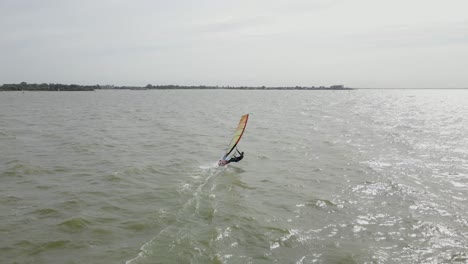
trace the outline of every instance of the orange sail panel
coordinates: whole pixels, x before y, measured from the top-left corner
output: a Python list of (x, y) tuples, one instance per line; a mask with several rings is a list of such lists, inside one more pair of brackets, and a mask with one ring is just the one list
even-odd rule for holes
[(233, 152), (241, 138), (245, 130), (247, 123), (249, 115), (250, 114), (247, 114), (242, 116), (235, 131), (234, 135), (224, 155), (223, 156), (222, 160), (227, 160)]

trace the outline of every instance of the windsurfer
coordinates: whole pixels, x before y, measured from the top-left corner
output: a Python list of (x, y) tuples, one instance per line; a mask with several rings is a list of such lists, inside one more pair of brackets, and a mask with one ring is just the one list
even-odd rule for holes
[[(244, 114), (241, 118), (238, 124), (233, 137), (230, 142), (227, 149), (226, 149), (225, 153), (222, 157), (218, 162), (218, 166), (223, 166), (228, 164), (231, 162), (238, 162), (243, 159), (244, 154), (243, 152), (239, 152), (236, 147), (240, 140), (245, 130), (246, 125), (248, 120), (249, 114)], [(241, 155), (240, 156), (236, 156), (236, 152), (233, 150), (237, 150), (237, 153)]]
[(241, 156), (237, 156), (236, 158), (235, 154), (229, 161), (229, 163), (232, 162), (238, 162), (243, 159), (244, 155), (244, 152), (238, 152), (240, 151), (236, 149), (236, 150), (239, 154)]
[(238, 162), (242, 160), (244, 156), (244, 152), (240, 152), (240, 151), (236, 149), (236, 150), (239, 154), (239, 156), (235, 156), (235, 155), (231, 158), (228, 160), (219, 160), (218, 163), (219, 166), (223, 166), (228, 164), (232, 162)]

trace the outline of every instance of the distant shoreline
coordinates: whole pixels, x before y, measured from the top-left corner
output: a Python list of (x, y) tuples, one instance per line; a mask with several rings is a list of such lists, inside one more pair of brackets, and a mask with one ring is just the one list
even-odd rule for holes
[(343, 85), (333, 85), (328, 87), (322, 86), (315, 86), (307, 87), (303, 86), (285, 87), (273, 87), (261, 86), (257, 87), (251, 86), (192, 86), (168, 85), (158, 85), (154, 86), (149, 84), (143, 87), (135, 86), (125, 86), (103, 85), (80, 85), (72, 84), (68, 85), (64, 84), (48, 84), (44, 83), (40, 84), (30, 84), (23, 82), (19, 84), (4, 84), (0, 86), (0, 91), (85, 91), (108, 90), (267, 90), (295, 90), (318, 91), (330, 90), (334, 91), (339, 90), (438, 90), (442, 89), (447, 90), (463, 90), (468, 88), (354, 88), (346, 87)]
[(288, 87), (270, 87), (262, 86), (258, 87), (244, 86), (233, 86), (235, 87), (227, 86), (191, 86), (169, 85), (158, 85), (154, 86), (150, 84), (144, 87), (134, 86), (94, 85), (79, 85), (73, 84), (69, 85), (63, 84), (49, 84), (45, 83), (39, 84), (30, 84), (23, 82), (19, 84), (4, 84), (0, 87), (0, 91), (83, 91), (106, 90), (353, 90), (353, 88), (349, 88), (342, 85), (334, 85), (329, 87), (321, 86), (317, 87), (313, 86), (309, 87), (300, 86)]

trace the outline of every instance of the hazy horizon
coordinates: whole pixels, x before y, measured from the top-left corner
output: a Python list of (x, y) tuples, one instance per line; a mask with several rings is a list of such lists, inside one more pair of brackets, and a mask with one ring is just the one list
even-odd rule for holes
[[(289, 86), (260, 86), (244, 85), (240, 86), (224, 85), (213, 85), (195, 84), (191, 85), (165, 84), (156, 84), (136, 85), (130, 85), (108, 84), (103, 84), (95, 83), (97, 84), (84, 83), (80, 84), (74, 83), (45, 83), (49, 85), (53, 84), (69, 86), (72, 85), (77, 85), (85, 87), (88, 86), (100, 86), (104, 89), (125, 88), (133, 88), (131, 87), (140, 88), (144, 88), (148, 85), (150, 85), (153, 87), (149, 89), (155, 89), (154, 87), (174, 86), (174, 89), (181, 89), (181, 87), (194, 87), (195, 89), (198, 87), (206, 87), (206, 89), (231, 89), (254, 88), (265, 88), (267, 91), (270, 87), (273, 91), (276, 88), (309, 88), (307, 89), (314, 88), (318, 89), (321, 88), (332, 88), (332, 86), (340, 86), (342, 85), (319, 86), (314, 85), (306, 86), (291, 85)], [(385, 89), (389, 90), (396, 89), (430, 90), (449, 89), (459, 90), (468, 89), (468, 87), (434, 87), (430, 88), (420, 87), (419, 88), (411, 87), (350, 87), (343, 84), (343, 88), (350, 89)], [(0, 87), (3, 85), (10, 85), (12, 84), (17, 85), (22, 83), (0, 83)], [(43, 83), (32, 82), (27, 84), (29, 85), (34, 84), (39, 85)]]
[(0, 83), (56, 83), (88, 85), (93, 84), (127, 86), (163, 85), (254, 86), (278, 87), (283, 86), (328, 86), (341, 84), (354, 88), (468, 88), (468, 34), (468, 20), (465, 14), (468, 9), (468, 2), (462, 0), (436, 1), (380, 1), (362, 0), (352, 1), (336, 0), (296, 1), (274, 0), (223, 2), (208, 0), (194, 2), (184, 1), (126, 1), (106, 0), (97, 2), (88, 0), (76, 2), (52, 0), (29, 0), (21, 1), (5, 0), (0, 2), (0, 58)]

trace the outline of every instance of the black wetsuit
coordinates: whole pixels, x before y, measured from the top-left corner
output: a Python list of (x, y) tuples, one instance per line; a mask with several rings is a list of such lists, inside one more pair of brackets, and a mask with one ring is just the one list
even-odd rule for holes
[(239, 152), (237, 149), (237, 152), (241, 155), (237, 157), (235, 157), (235, 156), (230, 159), (229, 159), (228, 163), (233, 162), (238, 162), (243, 159), (244, 155), (244, 152)]

